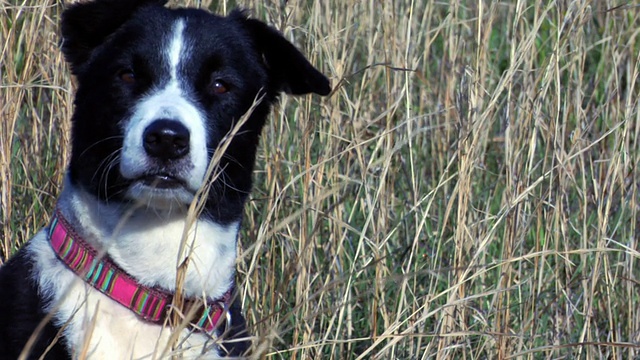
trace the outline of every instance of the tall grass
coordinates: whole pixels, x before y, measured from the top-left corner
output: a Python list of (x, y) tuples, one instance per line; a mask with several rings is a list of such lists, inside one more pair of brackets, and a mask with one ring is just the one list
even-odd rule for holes
[[(639, 185), (640, 173), (639, 51), (640, 13), (637, 5), (617, 5), (611, 2), (566, 1), (532, 2), (523, 1), (437, 2), (425, 0), (371, 1), (252, 1), (238, 2), (285, 33), (332, 79), (335, 89), (330, 97), (283, 98), (263, 133), (256, 174), (256, 185), (248, 204), (240, 242), (239, 286), (258, 358), (295, 359), (547, 359), (632, 359), (640, 357)], [(1, 55), (0, 187), (1, 259), (7, 257), (47, 222), (63, 177), (72, 108), (72, 82), (58, 49), (57, 22), (62, 7), (52, 0), (38, 2), (0, 1)], [(225, 13), (237, 4), (224, 1), (180, 1)]]

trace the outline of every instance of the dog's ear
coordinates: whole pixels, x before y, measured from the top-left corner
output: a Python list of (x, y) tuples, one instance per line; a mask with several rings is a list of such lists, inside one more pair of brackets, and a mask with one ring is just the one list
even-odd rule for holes
[(276, 86), (278, 91), (282, 91), (295, 95), (314, 93), (321, 95), (328, 95), (331, 91), (330, 81), (312, 65), (297, 48), (282, 36), (277, 30), (258, 20), (248, 18), (242, 13), (236, 13), (236, 16), (242, 16), (245, 23), (267, 67), (271, 80)]
[(63, 13), (61, 22), (62, 44), (62, 50), (74, 73), (88, 60), (93, 50), (130, 18), (137, 8), (147, 5), (158, 5), (163, 6), (168, 0), (99, 0), (95, 1), (71, 4)]

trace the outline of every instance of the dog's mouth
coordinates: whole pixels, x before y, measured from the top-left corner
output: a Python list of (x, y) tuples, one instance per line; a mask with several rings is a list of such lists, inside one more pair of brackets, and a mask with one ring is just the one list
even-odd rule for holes
[(136, 179), (136, 181), (146, 186), (156, 189), (166, 189), (168, 190), (186, 187), (186, 183), (184, 180), (172, 175), (163, 173), (157, 174), (147, 174)]
[(127, 197), (133, 200), (139, 201), (150, 207), (159, 208), (170, 208), (176, 204), (188, 204), (194, 199), (195, 191), (190, 188), (186, 179), (169, 173), (148, 173), (137, 177), (133, 180), (127, 191)]

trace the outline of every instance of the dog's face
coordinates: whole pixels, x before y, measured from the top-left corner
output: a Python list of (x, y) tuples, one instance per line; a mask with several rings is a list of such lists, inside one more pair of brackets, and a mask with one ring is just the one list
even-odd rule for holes
[(271, 104), (282, 90), (292, 94), (316, 93), (326, 95), (331, 90), (328, 81), (281, 35), (261, 22), (247, 18), (241, 11), (221, 18), (201, 10), (163, 8), (164, 1), (142, 0), (100, 0), (71, 6), (62, 16), (63, 50), (78, 81), (73, 122), (73, 146), (69, 172), (72, 182), (105, 201), (146, 206), (159, 209), (188, 205), (205, 182), (208, 165), (218, 146), (256, 101), (260, 101), (228, 145), (218, 166), (218, 176), (211, 189), (205, 209), (210, 216), (223, 223), (237, 220), (251, 185), (251, 177), (258, 138)]

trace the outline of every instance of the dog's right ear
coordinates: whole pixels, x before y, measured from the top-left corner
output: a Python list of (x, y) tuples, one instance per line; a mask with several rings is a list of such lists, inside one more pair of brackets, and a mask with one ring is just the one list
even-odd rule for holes
[(164, 6), (168, 0), (98, 0), (96, 1), (76, 3), (71, 5), (63, 12), (61, 21), (62, 49), (66, 59), (71, 65), (72, 72), (76, 75), (89, 58), (93, 50), (130, 18), (133, 13), (139, 8), (146, 5), (157, 5)]
[(278, 92), (282, 91), (294, 95), (300, 95), (314, 93), (325, 96), (331, 93), (331, 86), (329, 80), (308, 61), (303, 54), (278, 31), (259, 20), (249, 18), (245, 12), (236, 9), (230, 16), (243, 22), (250, 34), (263, 61), (267, 68), (270, 79)]

